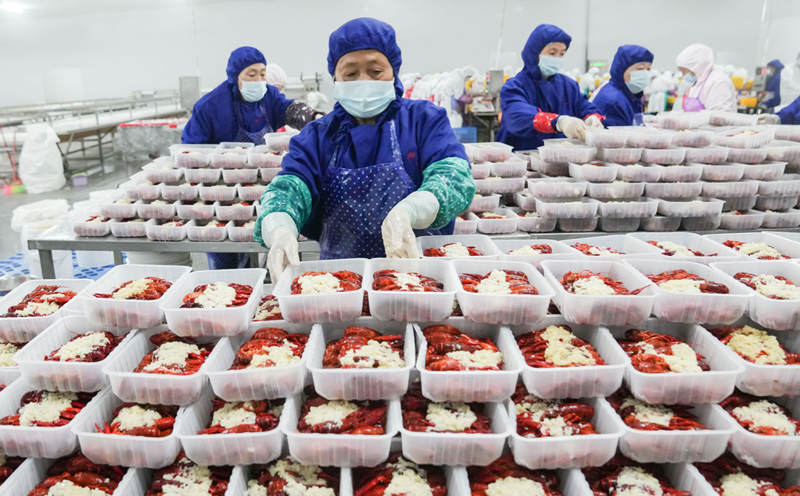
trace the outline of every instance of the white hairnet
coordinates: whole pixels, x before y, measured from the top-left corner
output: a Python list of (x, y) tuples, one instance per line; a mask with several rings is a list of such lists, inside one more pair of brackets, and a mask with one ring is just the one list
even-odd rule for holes
[(282, 89), (286, 86), (288, 77), (284, 70), (278, 65), (273, 63), (271, 63), (266, 65), (266, 82), (271, 85), (276, 86)]
[(698, 79), (702, 79), (709, 72), (713, 69), (714, 63), (714, 57), (713, 50), (708, 46), (701, 44), (691, 44), (682, 51), (676, 58), (676, 66), (688, 69), (695, 74)]

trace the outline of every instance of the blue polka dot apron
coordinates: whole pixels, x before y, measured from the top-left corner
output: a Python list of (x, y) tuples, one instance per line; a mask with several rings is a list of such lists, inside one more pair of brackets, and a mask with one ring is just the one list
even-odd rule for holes
[(263, 117), (259, 120), (263, 119), (264, 125), (258, 130), (251, 132), (246, 129), (241, 121), (242, 117), (241, 101), (234, 97), (234, 114), (238, 128), (235, 142), (251, 142), (257, 145), (265, 145), (265, 134), (271, 133), (274, 131), (266, 117), (267, 113), (262, 104), (259, 105), (259, 108), (262, 112)]

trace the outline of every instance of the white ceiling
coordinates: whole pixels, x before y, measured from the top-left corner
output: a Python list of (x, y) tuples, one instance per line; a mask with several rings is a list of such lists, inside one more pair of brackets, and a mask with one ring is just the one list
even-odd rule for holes
[[(25, 7), (24, 16), (39, 17), (61, 17), (87, 15), (100, 13), (121, 12), (135, 10), (144, 10), (162, 8), (166, 6), (184, 6), (201, 5), (217, 3), (223, 3), (225, 0), (7, 0)], [(0, 11), (0, 17), (11, 17), (19, 15)], [(6, 0), (0, 0), (1, 5)]]

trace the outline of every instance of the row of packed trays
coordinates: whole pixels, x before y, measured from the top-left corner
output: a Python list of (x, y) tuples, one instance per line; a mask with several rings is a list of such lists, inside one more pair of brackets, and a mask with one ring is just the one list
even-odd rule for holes
[(96, 238), (112, 235), (117, 238), (130, 238), (145, 237), (154, 241), (183, 241), (218, 242), (228, 240), (238, 242), (252, 242), (256, 220), (249, 216), (243, 219), (231, 220), (227, 214), (225, 219), (211, 217), (207, 219), (194, 219), (188, 220), (179, 217), (155, 218), (146, 219), (141, 217), (119, 218), (109, 218), (98, 216), (91, 216), (78, 222), (73, 222), (73, 230), (77, 236)]
[(264, 169), (272, 172), (268, 177), (262, 174), (262, 183), (258, 183), (255, 178), (221, 183), (211, 177), (207, 181), (190, 182), (179, 184), (155, 184), (147, 182), (126, 183), (120, 186), (120, 190), (125, 198), (118, 199), (111, 205), (125, 205), (133, 202), (127, 200), (150, 202), (160, 198), (164, 201), (190, 201), (198, 198), (203, 201), (233, 201), (237, 198), (243, 201), (253, 201), (257, 200), (280, 169)]

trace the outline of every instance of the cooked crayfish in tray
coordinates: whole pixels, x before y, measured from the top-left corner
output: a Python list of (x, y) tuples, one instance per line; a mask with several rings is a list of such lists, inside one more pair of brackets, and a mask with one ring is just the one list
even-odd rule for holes
[(711, 333), (732, 350), (747, 361), (760, 365), (800, 365), (800, 353), (791, 353), (784, 348), (776, 337), (763, 330), (748, 326), (739, 327), (726, 326), (719, 328), (709, 329)]
[(160, 299), (167, 290), (171, 287), (172, 283), (162, 278), (152, 277), (153, 276), (140, 279), (127, 281), (109, 293), (94, 293), (93, 297), (100, 298), (106, 298), (126, 300), (155, 300)]
[(501, 370), (503, 363), (503, 356), (495, 344), (488, 338), (474, 338), (462, 332), (454, 326), (446, 324), (440, 324), (427, 327), (422, 331), (427, 341), (426, 360), (426, 369), (434, 371), (462, 371), (485, 370)]
[(93, 331), (75, 336), (66, 343), (43, 357), (44, 361), (91, 362), (98, 362), (104, 360), (116, 347), (120, 342), (124, 339), (125, 335), (116, 336), (107, 331)]
[(142, 373), (177, 375), (190, 375), (196, 373), (202, 366), (213, 347), (211, 343), (200, 344), (191, 339), (180, 337), (168, 331), (164, 331), (153, 335), (148, 339), (157, 346), (154, 350), (144, 356), (133, 372)]
[(800, 287), (796, 286), (794, 282), (782, 276), (778, 276), (766, 274), (754, 274), (743, 272), (734, 274), (734, 278), (767, 298), (781, 300), (796, 300), (800, 299)]
[(301, 411), (298, 424), (298, 431), (305, 433), (336, 434), (367, 435), (383, 435), (385, 431), (387, 411), (387, 403), (382, 401), (358, 401), (328, 400), (314, 393), (311, 388), (307, 388), (305, 394), (306, 398)]
[(102, 427), (95, 425), (98, 433), (148, 437), (165, 437), (172, 433), (178, 406), (139, 404), (130, 402), (126, 402), (117, 407), (112, 414), (110, 422), (106, 422)]
[(512, 398), (516, 413), (517, 432), (520, 436), (532, 438), (570, 436), (593, 434), (598, 434), (591, 422), (595, 412), (591, 405), (575, 400), (548, 400), (539, 398), (529, 393), (523, 384), (519, 384)]
[(717, 255), (717, 253), (704, 253), (700, 251), (692, 249), (684, 245), (669, 241), (661, 241), (649, 240), (647, 243), (660, 249), (663, 255), (668, 256), (693, 257), (712, 257)]
[(216, 282), (218, 283), (205, 284), (195, 287), (193, 291), (187, 294), (183, 298), (181, 308), (222, 308), (242, 306), (246, 304), (254, 289), (249, 285), (233, 283), (228, 283)]
[(738, 252), (748, 256), (762, 260), (778, 260), (791, 258), (789, 256), (782, 254), (779, 250), (772, 246), (765, 243), (751, 243), (732, 240), (725, 240), (722, 244), (737, 251)]
[(474, 466), (468, 467), (468, 476), (470, 484), (471, 496), (488, 496), (512, 494), (518, 496), (561, 496), (559, 489), (559, 482), (555, 472), (546, 470), (531, 470), (516, 464), (511, 455), (505, 455), (484, 467)]
[(661, 289), (672, 292), (696, 294), (705, 293), (728, 294), (731, 290), (724, 284), (707, 280), (695, 274), (688, 272), (683, 269), (677, 269), (663, 272), (659, 274), (647, 274), (647, 277), (657, 285)]
[(47, 477), (32, 490), (27, 496), (72, 495), (84, 494), (93, 496), (103, 494), (113, 494), (124, 476), (127, 469), (115, 466), (95, 464), (82, 454), (77, 454), (56, 460), (46, 471)]
[(800, 421), (792, 417), (787, 409), (765, 398), (760, 398), (736, 391), (730, 396), (719, 403), (742, 427), (755, 434), (775, 436), (795, 436), (800, 435)]
[(633, 461), (621, 455), (617, 455), (601, 467), (586, 468), (582, 470), (594, 496), (620, 496), (624, 494), (675, 496), (692, 496), (689, 491), (681, 491), (672, 487), (664, 474), (660, 465), (654, 464), (641, 464)]
[[(267, 465), (254, 465), (250, 467), (250, 478), (247, 484), (247, 496), (257, 496), (261, 495), (274, 496), (287, 496), (291, 494), (321, 496), (337, 496), (339, 485), (339, 469), (312, 465), (304, 465), (288, 456), (271, 462)], [(286, 492), (290, 487), (293, 492)]]
[(657, 430), (661, 431), (676, 430), (703, 430), (707, 429), (690, 410), (690, 406), (680, 405), (673, 405), (668, 407), (663, 405), (651, 405), (632, 397), (624, 388), (620, 389), (607, 399), (611, 406), (615, 409), (626, 425), (634, 429), (650, 431)]
[(698, 372), (711, 370), (709, 366), (705, 361), (704, 356), (697, 353), (686, 343), (672, 336), (641, 329), (630, 329), (626, 331), (624, 339), (617, 340), (620, 346), (630, 358), (632, 366), (638, 371), (646, 373), (687, 372)]
[(322, 362), (324, 368), (401, 368), (405, 366), (403, 346), (404, 342), (402, 334), (394, 334), (382, 335), (378, 332), (370, 328), (362, 326), (350, 326), (345, 329), (343, 337), (327, 344), (323, 357)]
[(588, 366), (606, 364), (591, 344), (574, 335), (571, 328), (565, 325), (551, 325), (546, 328), (532, 331), (528, 333), (517, 336), (516, 341), (528, 366), (539, 368)]
[(438, 496), (446, 496), (447, 492), (445, 476), (441, 467), (429, 465), (419, 465), (405, 458), (399, 453), (392, 453), (387, 461), (373, 468), (353, 468), (354, 496), (381, 496), (402, 495), (411, 496), (415, 495)]
[(0, 367), (14, 367), (18, 364), (13, 360), (13, 356), (23, 347), (28, 343), (16, 342), (4, 342), (0, 341)]
[(443, 284), (433, 278), (414, 272), (402, 272), (391, 269), (377, 271), (373, 275), (372, 289), (380, 291), (422, 292), (443, 292)]
[(0, 485), (2, 485), (6, 480), (21, 464), (25, 459), (20, 457), (7, 457), (4, 455), (0, 455)]
[(461, 257), (482, 256), (484, 255), (479, 249), (474, 246), (465, 246), (459, 242), (445, 243), (441, 248), (430, 248), (423, 250), (423, 256), (428, 257)]
[(150, 488), (146, 491), (144, 496), (162, 496), (204, 494), (211, 496), (224, 496), (227, 490), (232, 470), (231, 466), (200, 466), (191, 461), (182, 451), (173, 464), (154, 472)]
[(624, 255), (625, 253), (611, 248), (605, 247), (601, 247), (585, 243), (575, 243), (569, 246), (579, 251), (585, 255), (592, 256), (611, 256)]
[(9, 307), (4, 314), (0, 317), (4, 318), (23, 317), (39, 317), (51, 315), (57, 311), (64, 305), (70, 301), (77, 293), (69, 288), (56, 285), (39, 285), (33, 291), (29, 293), (18, 303)]
[(466, 292), (489, 294), (523, 294), (534, 295), (538, 294), (537, 289), (529, 282), (528, 278), (523, 272), (517, 271), (496, 269), (485, 275), (475, 274), (460, 274), (459, 277), (463, 288)]
[(550, 245), (542, 244), (533, 244), (531, 245), (525, 245), (519, 248), (513, 249), (508, 251), (508, 255), (518, 256), (531, 255), (537, 255), (552, 254), (552, 248)]
[(289, 333), (283, 329), (275, 328), (262, 328), (257, 330), (247, 342), (243, 343), (236, 353), (235, 358), (230, 370), (235, 370), (251, 368), (260, 368), (290, 365), (300, 361), (309, 337), (307, 334)]
[(787, 474), (784, 470), (767, 468), (757, 468), (746, 464), (738, 460), (728, 452), (713, 461), (708, 463), (695, 462), (694, 465), (716, 492), (721, 495), (730, 493), (731, 488), (743, 490), (735, 492), (744, 496), (800, 496), (800, 486), (795, 485), (786, 487), (782, 486)]
[(256, 310), (253, 321), (264, 321), (279, 320), (283, 319), (282, 312), (276, 297), (273, 295), (266, 295), (261, 300)]
[(229, 434), (242, 433), (265, 432), (275, 429), (278, 425), (284, 404), (284, 399), (268, 400), (234, 401), (228, 402), (215, 397), (212, 402), (212, 416), (209, 427), (198, 432), (198, 434)]
[(483, 405), (476, 403), (450, 402), (433, 402), (422, 396), (419, 384), (418, 383), (411, 386), (407, 394), (402, 398), (401, 403), (404, 428), (409, 431), (424, 432), (482, 434), (488, 434), (492, 432), (490, 418), (482, 413)]
[(623, 283), (615, 280), (603, 274), (593, 272), (589, 270), (585, 270), (580, 272), (568, 272), (563, 275), (560, 282), (566, 291), (578, 295), (593, 295), (597, 296), (608, 295), (637, 295), (645, 288), (641, 288), (631, 291), (626, 288)]
[(20, 407), (15, 414), (0, 418), (0, 425), (48, 427), (58, 427), (68, 424), (86, 405), (92, 399), (96, 393), (75, 392), (60, 392), (40, 390), (26, 392), (20, 399)]
[(341, 292), (354, 291), (360, 289), (362, 285), (362, 275), (349, 271), (339, 271), (337, 272), (307, 272), (302, 274), (294, 279), (291, 284), (291, 295), (325, 294)]

